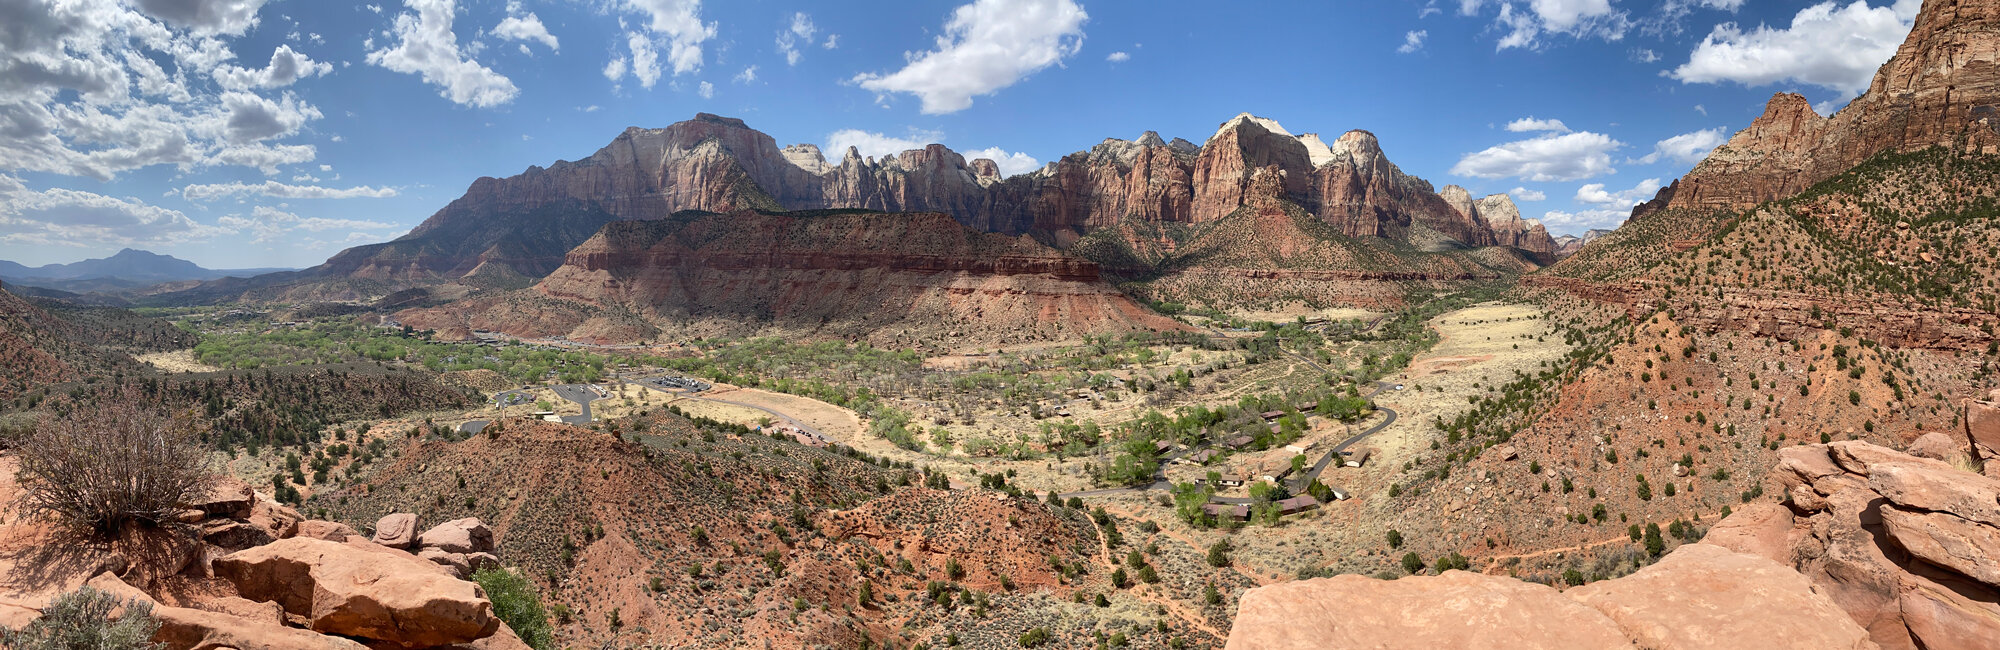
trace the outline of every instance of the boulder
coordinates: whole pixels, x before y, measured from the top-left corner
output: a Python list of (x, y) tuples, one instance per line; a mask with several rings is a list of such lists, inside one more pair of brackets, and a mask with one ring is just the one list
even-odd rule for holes
[(1794, 548), (1805, 532), (1796, 525), (1793, 513), (1782, 505), (1768, 503), (1747, 504), (1711, 527), (1702, 542), (1738, 552), (1764, 557), (1785, 566), (1791, 566), (1795, 553)]
[(383, 517), (377, 522), (372, 542), (392, 548), (408, 548), (415, 543), (417, 535), (417, 515), (410, 513), (395, 513)]
[(274, 539), (282, 539), (291, 537), (297, 533), (297, 525), (305, 518), (291, 507), (281, 504), (261, 493), (255, 493), (255, 499), (250, 514), (245, 521), (264, 530)]
[(424, 532), (417, 540), (417, 546), (440, 549), (447, 552), (460, 554), (489, 552), (494, 550), (493, 532), (477, 518), (465, 518), (442, 523)]
[(1354, 648), (1482, 648), (1605, 649), (1634, 647), (1610, 618), (1544, 585), (1501, 577), (1450, 570), (1438, 577), (1415, 576), (1385, 581), (1352, 574), (1280, 583), (1251, 589), (1240, 600), (1238, 613), (1225, 647), (1229, 650), (1345, 647)]
[(491, 635), (500, 625), (488, 600), (475, 584), (442, 575), (427, 563), (404, 553), (366, 551), (351, 545), (307, 538), (291, 538), (221, 557), (213, 565), (218, 576), (230, 581), (245, 598), (275, 601), (289, 613), (306, 619), (311, 629), (319, 632), (385, 642), (413, 648), (465, 643)]
[(348, 536), (358, 536), (359, 533), (347, 525), (334, 522), (319, 520), (306, 520), (298, 523), (296, 536), (339, 542), (344, 542)]
[(2000, 396), (1989, 396), (1989, 400), (1983, 401), (1967, 400), (1963, 416), (1965, 434), (1968, 442), (1994, 449), (2000, 449)]
[(205, 496), (199, 498), (188, 506), (211, 516), (239, 519), (247, 519), (251, 514), (251, 509), (255, 499), (251, 486), (240, 480), (229, 477), (220, 477), (213, 483)]
[(1880, 508), (1884, 528), (1897, 544), (1914, 556), (1992, 587), (2000, 587), (2000, 528), (1975, 523), (1946, 513), (1904, 509), (1898, 505)]
[(230, 600), (247, 603), (241, 607), (247, 615), (238, 614), (233, 611), (206, 611), (199, 609), (164, 606), (146, 594), (105, 572), (94, 577), (86, 584), (126, 602), (143, 602), (151, 605), (151, 613), (161, 623), (152, 640), (165, 645), (168, 650), (217, 650), (228, 648), (239, 650), (365, 650), (366, 646), (351, 640), (283, 626), (282, 619), (270, 612), (256, 613), (259, 609), (240, 598)]
[(202, 539), (210, 544), (228, 551), (241, 550), (270, 543), (277, 539), (268, 529), (243, 521), (227, 519), (211, 519), (202, 523), (200, 530)]
[(1931, 432), (1919, 437), (1907, 447), (1906, 452), (1916, 457), (1933, 459), (1958, 467), (1971, 467), (1970, 447), (1965, 441), (1959, 440), (1940, 432)]
[(1864, 630), (1798, 572), (1765, 558), (1707, 544), (1691, 544), (1680, 547), (1655, 564), (1633, 574), (1569, 590), (1565, 595), (1608, 616), (1640, 647), (1656, 650), (1741, 648), (1747, 650), (1798, 649), (1802, 650), (1877, 649)]
[(424, 547), (417, 554), (418, 558), (449, 569), (458, 577), (463, 578), (469, 577), (471, 573), (470, 564), (465, 554), (449, 552), (436, 547)]

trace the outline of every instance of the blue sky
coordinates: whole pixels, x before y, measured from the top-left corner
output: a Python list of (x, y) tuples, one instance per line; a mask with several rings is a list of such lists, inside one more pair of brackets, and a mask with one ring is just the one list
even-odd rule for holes
[(627, 126), (663, 126), (703, 111), (742, 118), (780, 143), (818, 143), (832, 155), (851, 143), (874, 155), (933, 140), (1022, 172), (1110, 137), (1133, 138), (1146, 129), (1199, 143), (1239, 111), (1275, 119), (1293, 133), (1371, 130), (1405, 172), (1482, 193), (1513, 192), (1524, 213), (1562, 234), (1609, 226), (1757, 115), (1773, 91), (1802, 92), (1825, 114), (1855, 96), (1906, 35), (1919, 0), (1767, 1), (1743, 0), (1332, 0), (1316, 2), (1124, 2), (1057, 0), (814, 2), (766, 0), (397, 0), (376, 4), (274, 0), (0, 0), (0, 258), (33, 265), (102, 256), (128, 246), (176, 255), (213, 268), (309, 266), (348, 246), (396, 238), (464, 191), (473, 179), (590, 155)]

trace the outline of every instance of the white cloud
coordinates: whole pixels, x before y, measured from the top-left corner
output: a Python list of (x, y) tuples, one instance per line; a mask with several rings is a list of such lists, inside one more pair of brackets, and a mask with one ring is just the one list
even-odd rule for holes
[(268, 0), (132, 0), (139, 10), (172, 26), (189, 30), (198, 35), (241, 35), (258, 22), (256, 14)]
[(703, 99), (711, 99), (714, 95), (714, 87), (712, 83), (707, 81), (703, 81), (699, 83), (697, 92)]
[(1799, 10), (1787, 29), (1761, 25), (1746, 32), (1734, 23), (1719, 24), (1693, 51), (1688, 62), (1665, 74), (1684, 83), (1733, 82), (1752, 87), (1787, 81), (1824, 87), (1852, 95), (1866, 89), (1878, 67), (1890, 58), (1907, 35), (1921, 4), (1920, 0), (1898, 0), (1892, 7), (1870, 7), (1862, 0), (1841, 6), (1830, 0)]
[(1545, 213), (1539, 220), (1552, 231), (1580, 231), (1588, 229), (1614, 228), (1623, 223), (1630, 215), (1630, 208), (1624, 209), (1590, 209), (1571, 212), (1552, 210)]
[(732, 79), (737, 82), (744, 83), (750, 83), (755, 81), (757, 78), (758, 65), (749, 65)]
[(838, 48), (838, 34), (829, 34), (822, 46), (824, 49), (831, 50)]
[(509, 2), (508, 7), (510, 15), (495, 26), (491, 33), (504, 39), (512, 40), (540, 42), (553, 51), (559, 51), (559, 40), (549, 32), (536, 14), (532, 12), (521, 15), (515, 15), (519, 8), (519, 2)]
[(986, 149), (966, 151), (962, 154), (968, 161), (984, 158), (995, 162), (1003, 177), (1008, 177), (1033, 171), (1043, 166), (1037, 159), (1024, 153), (1006, 151), (998, 147), (991, 147)]
[(1585, 184), (1577, 189), (1574, 200), (1579, 203), (1628, 208), (1652, 198), (1662, 186), (1659, 178), (1649, 178), (1641, 181), (1633, 188), (1617, 192), (1608, 192), (1602, 183)]
[(808, 14), (799, 12), (792, 15), (789, 28), (779, 31), (776, 38), (776, 45), (785, 58), (788, 65), (796, 65), (803, 56), (799, 48), (812, 43), (817, 29)]
[(1619, 41), (1632, 25), (1627, 13), (1611, 7), (1611, 0), (1528, 0), (1522, 3), (1481, 0), (1460, 0), (1460, 14), (1467, 16), (1477, 16), (1484, 7), (1497, 5), (1499, 9), (1493, 25), (1505, 34), (1497, 41), (1496, 49), (1523, 48), (1532, 49), (1542, 47), (1545, 34), (1558, 34), (1578, 38), (1597, 38), (1608, 41)]
[[(639, 80), (642, 87), (652, 89), (664, 72), (660, 66), (657, 53), (650, 38), (638, 32), (627, 32), (627, 42), (631, 52), (631, 70), (635, 78)], [(617, 80), (612, 67), (607, 66), (605, 73), (607, 77)], [(615, 59), (613, 63), (621, 74), (623, 70), (622, 59)]]
[(236, 195), (259, 195), (278, 198), (305, 199), (387, 198), (397, 196), (398, 192), (394, 188), (362, 186), (342, 189), (313, 186), (290, 185), (274, 181), (267, 181), (260, 184), (247, 184), (240, 182), (188, 185), (180, 191), (181, 196), (190, 201), (211, 201)]
[(305, 217), (266, 206), (254, 206), (250, 218), (234, 215), (225, 216), (217, 220), (220, 227), (235, 233), (247, 233), (253, 235), (250, 243), (265, 243), (279, 238), (294, 231), (321, 232), (329, 230), (380, 230), (396, 228), (397, 224), (373, 221), (314, 217)]
[(1655, 50), (1644, 48), (1633, 49), (1632, 56), (1633, 60), (1648, 64), (1658, 62), (1662, 58)]
[(212, 74), (218, 83), (226, 89), (243, 90), (254, 88), (274, 88), (287, 86), (301, 79), (331, 73), (332, 65), (328, 63), (316, 62), (304, 55), (293, 51), (289, 45), (279, 45), (273, 52), (267, 65), (261, 69), (246, 69), (238, 66), (226, 64), (215, 69)]
[(1609, 153), (1625, 145), (1606, 135), (1586, 131), (1546, 136), (1507, 143), (1466, 155), (1451, 168), (1450, 172), (1457, 175), (1487, 178), (1517, 177), (1532, 182), (1569, 181), (1614, 173)]
[(603, 68), (602, 73), (607, 79), (616, 82), (624, 75), (627, 68), (627, 61), (622, 57), (614, 57)]
[(1115, 51), (1106, 56), (1106, 60), (1115, 63), (1129, 61), (1131, 57), (1129, 53), (1122, 51)]
[(1664, 159), (1689, 164), (1696, 163), (1705, 158), (1712, 149), (1726, 142), (1727, 138), (1722, 127), (1708, 129), (1677, 135), (1657, 142), (1653, 152), (1634, 161), (1640, 164), (1650, 164)]
[(1511, 197), (1517, 201), (1530, 202), (1536, 202), (1546, 200), (1546, 193), (1542, 191), (1529, 189), (1524, 187), (1517, 187), (1507, 192)]
[(397, 72), (420, 75), (425, 82), (441, 87), (440, 95), (458, 104), (484, 108), (509, 103), (517, 96), (518, 90), (508, 78), (467, 58), (460, 52), (452, 27), (455, 10), (455, 0), (403, 0), (406, 6), (418, 12), (398, 14), (391, 30), (396, 42), (392, 47), (367, 52), (366, 59), (369, 63)]
[(942, 133), (912, 130), (908, 137), (898, 138), (875, 132), (867, 132), (855, 129), (844, 129), (828, 134), (824, 150), (836, 156), (843, 156), (849, 147), (855, 148), (861, 156), (878, 158), (894, 155), (908, 150), (924, 148), (927, 144), (940, 143), (943, 139)]
[(222, 231), (216, 227), (200, 224), (178, 211), (150, 205), (133, 198), (117, 198), (88, 192), (57, 188), (40, 191), (29, 191), (19, 179), (0, 175), (0, 243), (25, 246), (159, 246), (206, 239)]
[(854, 76), (851, 81), (882, 96), (891, 93), (910, 93), (920, 97), (924, 114), (952, 113), (970, 107), (974, 96), (991, 94), (1080, 51), (1084, 35), (1081, 29), (1088, 16), (1073, 0), (978, 0), (955, 10), (936, 40), (936, 50), (905, 54), (909, 61), (903, 69), (885, 75), (866, 73)]
[[(703, 43), (717, 35), (717, 23), (701, 21), (701, 0), (622, 0), (621, 7), (627, 11), (642, 14), (647, 17), (646, 26), (653, 36), (663, 39), (667, 49), (667, 62), (674, 76), (698, 71), (704, 62)], [(638, 45), (632, 45), (634, 52), (634, 73), (640, 74), (637, 58)], [(656, 81), (660, 73), (657, 66), (648, 66), (652, 71), (652, 79)], [(653, 84), (641, 73), (642, 86), (650, 88)], [(649, 41), (646, 47), (650, 54), (656, 50)]]
[(1559, 119), (1542, 120), (1531, 116), (1509, 122), (1504, 128), (1509, 132), (1542, 132), (1567, 133), (1571, 130)]
[(1413, 30), (1405, 33), (1404, 43), (1396, 49), (1400, 53), (1413, 53), (1423, 48), (1428, 35), (1427, 30)]
[(319, 116), (318, 110), (288, 94), (277, 102), (248, 91), (287, 84), (328, 69), (286, 47), (276, 48), (270, 65), (253, 71), (233, 64), (232, 44), (222, 37), (254, 26), (257, 2), (184, 1), (179, 3), (27, 2), (0, 0), (0, 171), (33, 171), (110, 180), (123, 171), (168, 164), (184, 172), (215, 165), (245, 165), (276, 173), (274, 165), (311, 160), (316, 151), (309, 145), (265, 144), (263, 140), (295, 134), (299, 124)]

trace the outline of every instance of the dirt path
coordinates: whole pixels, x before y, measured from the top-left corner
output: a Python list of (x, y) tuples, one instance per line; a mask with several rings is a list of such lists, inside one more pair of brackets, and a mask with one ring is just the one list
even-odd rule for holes
[(222, 368), (201, 363), (195, 360), (192, 349), (153, 353), (135, 356), (136, 360), (149, 364), (165, 373), (191, 373), (214, 372), (222, 370)]
[[(1486, 570), (1490, 571), (1498, 567), (1503, 560), (1524, 560), (1542, 557), (1555, 554), (1593, 549), (1622, 542), (1627, 543), (1633, 543), (1628, 532), (1624, 535), (1606, 539), (1589, 542), (1579, 545), (1547, 549), (1526, 554), (1496, 556), (1490, 557)], [(1720, 512), (1697, 515), (1697, 520), (1708, 521), (1718, 520), (1722, 516)]]

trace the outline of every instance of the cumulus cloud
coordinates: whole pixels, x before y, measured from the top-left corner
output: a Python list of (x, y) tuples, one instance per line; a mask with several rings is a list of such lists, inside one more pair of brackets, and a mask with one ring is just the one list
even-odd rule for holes
[(532, 12), (521, 13), (521, 4), (517, 1), (508, 3), (507, 8), (508, 16), (495, 26), (492, 33), (496, 36), (509, 40), (540, 42), (552, 51), (559, 51), (559, 40), (549, 32), (536, 14)]
[(233, 65), (224, 65), (215, 69), (212, 75), (223, 88), (234, 90), (245, 90), (253, 88), (276, 88), (290, 85), (304, 78), (331, 73), (332, 67), (331, 63), (317, 62), (285, 45), (279, 45), (273, 52), (267, 65), (261, 69), (248, 69)]
[(1633, 24), (1626, 12), (1612, 8), (1609, 0), (1533, 0), (1523, 3), (1487, 0), (1460, 0), (1460, 15), (1479, 16), (1486, 7), (1498, 6), (1493, 27), (1505, 34), (1497, 41), (1496, 50), (1515, 48), (1533, 49), (1543, 46), (1545, 36), (1551, 34), (1564, 35), (1576, 38), (1598, 38), (1608, 41), (1619, 41)]
[(187, 172), (204, 166), (246, 164), (274, 173), (273, 161), (310, 161), (314, 149), (305, 145), (249, 144), (295, 133), (297, 124), (318, 117), (318, 110), (288, 94), (280, 102), (253, 94), (255, 90), (287, 85), (329, 69), (284, 45), (276, 49), (268, 66), (253, 70), (236, 66), (227, 36), (254, 25), (257, 2), (184, 1), (140, 5), (110, 2), (0, 2), (0, 171), (32, 171), (110, 180), (123, 171), (168, 164)]
[(1531, 116), (1509, 122), (1504, 128), (1509, 132), (1542, 132), (1567, 133), (1571, 130), (1559, 119), (1542, 120)]
[(1517, 177), (1531, 182), (1573, 181), (1614, 173), (1609, 153), (1625, 145), (1603, 134), (1585, 131), (1558, 135), (1552, 134), (1530, 139), (1506, 143), (1465, 155), (1449, 171), (1455, 175), (1485, 178)]
[(1115, 51), (1107, 55), (1106, 61), (1116, 63), (1129, 61), (1131, 57), (1129, 53), (1122, 51)]
[(843, 156), (849, 147), (854, 147), (862, 156), (877, 158), (894, 155), (908, 150), (921, 149), (929, 144), (942, 142), (943, 136), (940, 132), (912, 130), (908, 137), (895, 137), (876, 132), (868, 132), (855, 129), (842, 129), (827, 135), (825, 150), (836, 156)]
[(188, 30), (199, 35), (241, 35), (258, 22), (257, 13), (268, 0), (132, 0), (134, 4), (145, 14), (175, 27)]
[(802, 57), (801, 47), (812, 43), (817, 30), (809, 15), (803, 12), (793, 13), (789, 27), (777, 33), (776, 45), (785, 58), (788, 65), (796, 65)]
[[(656, 84), (664, 72), (659, 63), (658, 55), (650, 38), (638, 32), (628, 32), (626, 36), (631, 55), (630, 69), (643, 88), (651, 88)], [(622, 76), (626, 66), (623, 59), (615, 59), (604, 70), (606, 77), (616, 81)]]
[(1396, 49), (1400, 53), (1413, 53), (1423, 48), (1428, 35), (1427, 30), (1415, 30), (1406, 32), (1403, 44)]
[(0, 243), (15, 245), (91, 247), (98, 246), (159, 246), (207, 239), (222, 231), (218, 228), (197, 223), (181, 212), (148, 204), (133, 198), (117, 198), (88, 192), (59, 188), (38, 191), (28, 190), (19, 179), (0, 175)]
[(1921, 0), (1899, 0), (1891, 7), (1870, 7), (1862, 0), (1842, 6), (1830, 0), (1800, 10), (1786, 29), (1762, 25), (1746, 31), (1733, 22), (1719, 25), (1693, 50), (1688, 61), (1665, 74), (1684, 83), (1711, 83), (1732, 82), (1752, 87), (1787, 81), (1815, 85), (1853, 95), (1867, 88), (1877, 68), (1891, 57), (1907, 35), (1921, 6)]
[(936, 40), (936, 50), (907, 54), (908, 64), (900, 70), (886, 74), (862, 73), (852, 78), (853, 82), (880, 95), (907, 93), (920, 97), (924, 114), (952, 113), (970, 107), (974, 96), (991, 94), (1079, 52), (1084, 38), (1082, 27), (1089, 16), (1073, 0), (978, 0), (957, 8)]
[(712, 83), (707, 81), (701, 81), (698, 86), (697, 92), (703, 99), (711, 99), (714, 95), (714, 87)]
[(1572, 212), (1556, 210), (1547, 211), (1539, 220), (1552, 231), (1563, 231), (1574, 232), (1588, 229), (1615, 228), (1626, 220), (1630, 215), (1630, 208), (1624, 209), (1589, 209)]
[(364, 231), (397, 228), (397, 224), (375, 221), (312, 217), (301, 217), (295, 214), (266, 206), (254, 206), (249, 217), (234, 215), (225, 216), (217, 220), (218, 226), (232, 233), (252, 234), (251, 243), (263, 243), (280, 239), (296, 230), (316, 233), (331, 230)]
[(749, 65), (733, 78), (734, 81), (747, 84), (753, 82), (757, 79), (758, 69), (758, 65)]
[(455, 0), (404, 0), (405, 5), (418, 13), (402, 13), (396, 17), (391, 32), (396, 44), (389, 47), (367, 52), (366, 59), (369, 63), (397, 72), (419, 75), (425, 82), (440, 87), (440, 95), (458, 104), (484, 108), (509, 103), (517, 96), (518, 90), (508, 78), (489, 68), (471, 60), (460, 49), (452, 29), (455, 11)]
[(238, 182), (215, 184), (196, 184), (185, 186), (180, 192), (181, 196), (190, 201), (211, 201), (238, 195), (259, 195), (276, 198), (303, 199), (387, 198), (396, 196), (399, 192), (393, 188), (362, 186), (341, 189), (316, 186), (292, 185), (271, 180), (260, 184), (249, 184)]
[(1663, 160), (1667, 160), (1690, 164), (1697, 163), (1707, 156), (1711, 150), (1727, 141), (1727, 137), (1722, 126), (1678, 135), (1657, 142), (1653, 152), (1633, 161), (1639, 164), (1650, 164)]
[(1037, 159), (1024, 153), (1006, 151), (998, 147), (991, 147), (984, 149), (967, 151), (962, 154), (969, 160), (986, 159), (993, 160), (1004, 178), (1034, 171), (1042, 166)]
[(1650, 199), (1663, 187), (1659, 178), (1649, 178), (1641, 181), (1633, 188), (1616, 192), (1606, 191), (1604, 183), (1593, 183), (1580, 186), (1574, 197), (1576, 202), (1581, 203), (1628, 208)]
[[(644, 16), (647, 34), (632, 32), (628, 34), (628, 41), (645, 40), (649, 60), (655, 62), (647, 67), (656, 82), (661, 73), (657, 63), (655, 41), (665, 45), (667, 66), (675, 77), (698, 71), (704, 62), (703, 44), (717, 34), (717, 24), (712, 22), (704, 23), (701, 18), (701, 0), (622, 0), (619, 6), (626, 11)], [(643, 86), (650, 88), (653, 84), (648, 82), (637, 63), (639, 46), (635, 42), (630, 45), (634, 53), (634, 73), (639, 74)]]
[(1543, 201), (1547, 198), (1544, 192), (1523, 187), (1517, 187), (1507, 192), (1516, 201), (1531, 202)]

